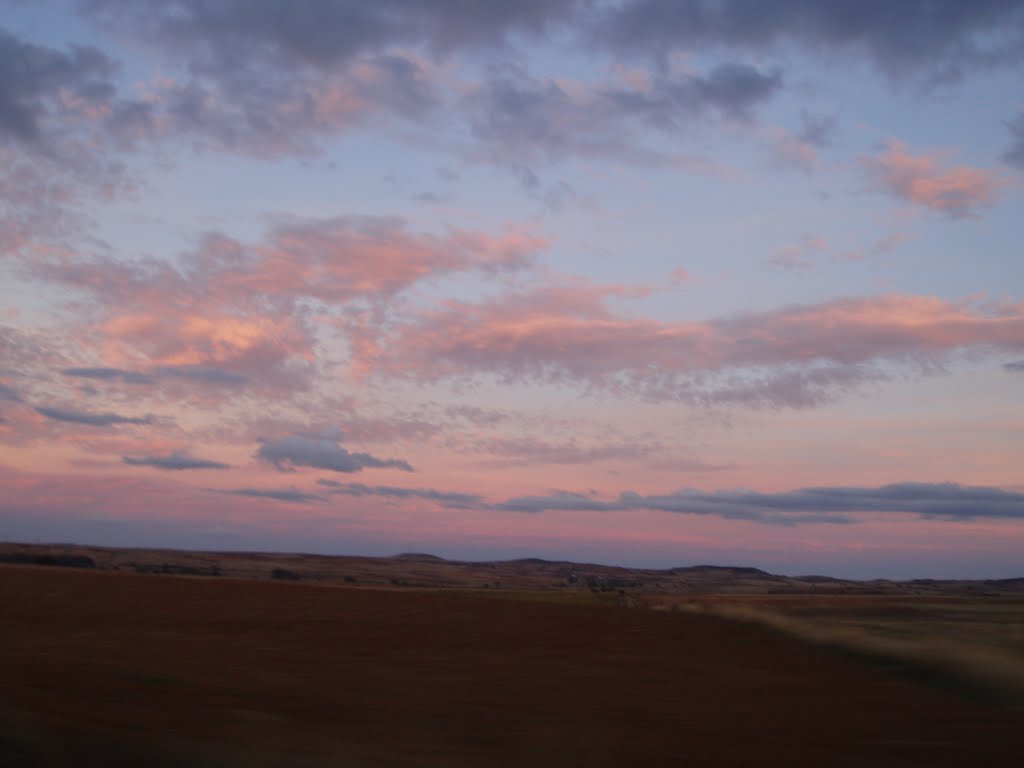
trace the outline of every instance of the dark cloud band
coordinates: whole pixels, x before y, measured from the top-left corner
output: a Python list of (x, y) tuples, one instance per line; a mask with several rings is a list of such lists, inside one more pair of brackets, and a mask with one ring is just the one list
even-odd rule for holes
[(148, 424), (152, 422), (152, 416), (138, 417), (130, 417), (112, 413), (95, 413), (40, 406), (34, 409), (37, 413), (55, 421), (93, 426), (110, 426), (122, 424)]
[(215, 461), (197, 458), (177, 452), (163, 456), (158, 455), (138, 456), (126, 456), (122, 458), (123, 463), (133, 466), (142, 466), (171, 471), (177, 471), (203, 469), (228, 469), (230, 465)]
[(527, 496), (510, 499), (494, 506), (499, 511), (536, 512), (562, 510), (603, 511), (646, 509), (685, 514), (710, 515), (768, 523), (791, 524), (814, 522), (847, 523), (856, 521), (851, 515), (866, 513), (909, 513), (937, 519), (966, 520), (977, 518), (1024, 519), (1024, 494), (990, 487), (966, 486), (955, 483), (918, 483), (906, 482), (871, 488), (849, 487), (814, 487), (779, 493), (760, 493), (749, 491), (729, 491), (707, 492), (686, 489), (663, 495), (644, 495), (630, 491), (624, 492), (615, 500), (605, 501), (586, 495), (562, 492), (541, 496)]

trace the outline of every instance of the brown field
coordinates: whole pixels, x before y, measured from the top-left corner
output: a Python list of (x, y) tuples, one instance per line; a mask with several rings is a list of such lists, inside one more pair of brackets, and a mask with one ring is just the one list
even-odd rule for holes
[(647, 608), (713, 615), (733, 621), (763, 625), (817, 645), (829, 647), (873, 660), (905, 667), (907, 671), (977, 695), (987, 695), (1024, 705), (1024, 598), (1017, 594), (964, 595), (955, 592), (947, 595), (814, 595), (648, 595), (642, 600)]
[(556, 602), (505, 598), (499, 590), (479, 594), (408, 589), (362, 589), (288, 582), (172, 576), (6, 565), (0, 569), (0, 764), (26, 766), (88, 765), (231, 766), (615, 766), (624, 765), (947, 766), (1016, 765), (1024, 754), (1024, 711), (1007, 700), (974, 695), (792, 637), (773, 628), (693, 611), (655, 611), (596, 604), (593, 593), (562, 593)]

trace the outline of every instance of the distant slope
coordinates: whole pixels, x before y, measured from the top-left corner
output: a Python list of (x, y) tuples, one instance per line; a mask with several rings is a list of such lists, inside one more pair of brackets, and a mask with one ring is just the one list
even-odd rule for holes
[(226, 552), (139, 548), (117, 548), (62, 544), (0, 543), (0, 563), (46, 565), (158, 574), (312, 581), (348, 585), (436, 588), (544, 590), (670, 594), (950, 594), (1007, 593), (1024, 594), (1024, 578), (967, 581), (918, 579), (904, 582), (885, 580), (855, 581), (823, 576), (783, 576), (750, 567), (700, 564), (662, 569), (650, 569), (527, 558), (504, 561), (453, 561), (428, 553), (404, 553), (390, 557), (337, 556), (259, 552)]

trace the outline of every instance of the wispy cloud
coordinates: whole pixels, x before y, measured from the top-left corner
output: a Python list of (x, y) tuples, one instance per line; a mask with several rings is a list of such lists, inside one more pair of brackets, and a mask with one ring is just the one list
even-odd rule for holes
[(21, 399), (16, 390), (8, 385), (0, 381), (0, 400), (6, 400), (12, 402), (19, 402)]
[(370, 486), (359, 483), (342, 483), (327, 479), (319, 479), (317, 483), (328, 489), (326, 493), (360, 497), (378, 497), (402, 499), (413, 498), (434, 502), (443, 507), (452, 509), (483, 508), (487, 506), (482, 495), (443, 491), (426, 488), (411, 488), (391, 486)]
[(853, 0), (833, 0), (823, 3), (812, 0), (795, 0), (765, 4), (755, 14), (746, 0), (720, 0), (704, 3), (682, 3), (671, 0), (634, 0), (605, 6), (591, 32), (601, 44), (623, 53), (667, 57), (671, 52), (721, 48), (763, 50), (795, 42), (813, 51), (858, 51), (867, 54), (881, 70), (893, 77), (919, 75), (934, 83), (951, 81), (974, 69), (1014, 64), (1024, 47), (1019, 31), (1024, 23), (1024, 10), (1018, 2), (964, 3), (959, 0), (908, 0), (894, 4), (867, 4)]
[(710, 515), (775, 524), (828, 523), (851, 523), (856, 521), (855, 514), (872, 512), (909, 513), (937, 519), (964, 520), (981, 518), (1024, 519), (1024, 494), (990, 487), (961, 485), (956, 483), (918, 483), (906, 482), (872, 488), (852, 487), (813, 487), (778, 493), (760, 493), (752, 491), (725, 491), (709, 492), (687, 489), (661, 495), (645, 495), (630, 491), (623, 492), (614, 500), (604, 501), (591, 495), (561, 492), (546, 495), (516, 497), (493, 506), (499, 511), (536, 512), (563, 510), (580, 511), (617, 511), (644, 509), (695, 515)]
[(568, 20), (582, 4), (576, 0), (525, 0), (510, 6), (489, 4), (472, 5), (446, 0), (424, 4), (399, 0), (380, 0), (371, 4), (354, 4), (345, 0), (317, 0), (314, 13), (299, 10), (284, 15), (274, 5), (212, 4), (190, 0), (178, 4), (175, 14), (167, 14), (161, 0), (98, 0), (87, 9), (103, 23), (115, 28), (126, 28), (173, 54), (188, 54), (198, 70), (228, 74), (231, 66), (242, 68), (275, 65), (308, 66), (326, 70), (338, 69), (366, 54), (402, 45), (425, 46), (439, 55), (500, 44), (512, 33), (542, 34), (550, 25)]
[(68, 409), (39, 406), (33, 410), (49, 419), (62, 422), (94, 426), (110, 426), (122, 424), (148, 424), (152, 422), (152, 416), (136, 417), (130, 417), (108, 412), (98, 413), (86, 412)]
[(250, 382), (250, 377), (243, 374), (212, 366), (198, 365), (163, 365), (153, 369), (153, 376), (180, 379), (187, 381), (230, 386), (243, 386)]
[(203, 469), (228, 469), (230, 465), (215, 461), (197, 458), (179, 452), (175, 452), (167, 455), (127, 456), (122, 457), (123, 463), (133, 466), (141, 466), (170, 471), (177, 471)]
[[(71, 100), (82, 109), (104, 105), (115, 90), (110, 80), (117, 65), (105, 54), (92, 46), (75, 46), (67, 52), (26, 42), (16, 37), (6, 30), (0, 28), (0, 136), (13, 138), (25, 144), (35, 144), (43, 140), (41, 124), (54, 109), (65, 108)], [(71, 99), (62, 99), (62, 94), (67, 94)]]
[(812, 114), (805, 110), (801, 111), (801, 126), (796, 136), (800, 142), (814, 148), (819, 149), (825, 148), (833, 144), (838, 130), (836, 117), (831, 115)]
[(74, 367), (63, 369), (60, 373), (71, 377), (105, 381), (115, 380), (131, 384), (150, 385), (155, 383), (155, 378), (149, 374), (109, 367)]
[(94, 195), (111, 199), (136, 185), (135, 174), (122, 163), (112, 160), (131, 143), (132, 124), (147, 107), (140, 101), (122, 96), (117, 86), (120, 62), (93, 45), (70, 45), (63, 49), (24, 40), (6, 28), (0, 28), (0, 174), (7, 180), (0, 188), (0, 244), (7, 253), (17, 253), (32, 244), (60, 242), (88, 227), (77, 208), (82, 199)]
[(1009, 147), (1002, 156), (1003, 160), (1020, 169), (1024, 169), (1024, 111), (1013, 120), (1007, 123), (1007, 127), (1011, 135), (1011, 143)]
[(341, 217), (295, 220), (274, 227), (262, 241), (249, 245), (209, 232), (194, 251), (182, 255), (180, 271), (159, 258), (124, 262), (105, 257), (34, 259), (28, 269), (38, 281), (77, 289), (95, 302), (98, 319), (90, 329), (92, 340), (101, 339), (103, 355), (143, 361), (139, 371), (111, 367), (67, 368), (65, 375), (135, 384), (163, 383), (171, 380), (200, 385), (246, 386), (256, 390), (294, 391), (306, 385), (313, 372), (317, 331), (310, 319), (311, 302), (350, 338), (352, 344), (368, 353), (373, 350), (381, 305), (422, 281), (465, 272), (492, 274), (525, 268), (546, 242), (531, 232), (510, 230), (494, 236), (475, 231), (452, 229), (441, 235), (411, 232), (402, 219), (385, 217)]
[(432, 381), (487, 375), (505, 382), (569, 386), (649, 400), (679, 400), (702, 404), (741, 404), (749, 406), (814, 407), (882, 375), (876, 364), (889, 361), (920, 371), (924, 361), (940, 361), (959, 350), (1024, 349), (1024, 309), (1004, 306), (997, 311), (925, 297), (899, 295), (845, 299), (698, 322), (671, 323), (613, 313), (604, 306), (605, 287), (511, 293), (486, 304), (455, 302), (392, 328), (385, 352), (374, 361), (382, 374)]
[(265, 157), (317, 153), (320, 140), (385, 116), (420, 121), (442, 102), (422, 61), (425, 52), (434, 60), (460, 50), (501, 44), (510, 33), (542, 33), (549, 23), (567, 18), (576, 1), (517, 3), (514, 9), (469, 8), (457, 3), (412, 4), (398, 0), (384, 0), (363, 7), (339, 0), (319, 1), (314, 8), (298, 7), (283, 18), (278, 9), (251, 4), (214, 6), (190, 1), (178, 5), (172, 20), (161, 3), (104, 0), (87, 6), (90, 17), (107, 29), (114, 29), (164, 55), (169, 66), (185, 69), (177, 79), (162, 78), (147, 102), (150, 133), (184, 135), (220, 151)]
[(138, 371), (109, 367), (75, 367), (63, 369), (61, 373), (67, 376), (98, 381), (114, 381), (132, 385), (155, 386), (170, 380), (179, 380), (193, 383), (239, 387), (248, 384), (250, 380), (248, 376), (213, 366), (193, 365), (163, 365), (151, 368), (146, 371)]
[(828, 246), (823, 237), (808, 235), (796, 242), (786, 246), (772, 253), (768, 260), (769, 265), (788, 270), (805, 270), (814, 267), (814, 256), (826, 250)]
[(980, 210), (994, 205), (1008, 181), (997, 171), (963, 165), (945, 167), (941, 156), (936, 154), (911, 155), (904, 143), (891, 140), (884, 151), (873, 157), (863, 157), (861, 162), (879, 188), (902, 199), (931, 209), (951, 218), (965, 218), (978, 216)]
[(526, 186), (536, 186), (538, 181), (531, 168), (544, 161), (574, 156), (607, 157), (644, 164), (663, 164), (669, 160), (663, 152), (647, 149), (634, 138), (639, 128), (651, 128), (670, 133), (683, 125), (712, 115), (733, 122), (749, 122), (756, 108), (767, 101), (783, 86), (779, 72), (764, 72), (745, 64), (726, 62), (704, 73), (659, 74), (638, 83), (579, 84), (571, 89), (565, 82), (534, 77), (519, 66), (508, 65), (496, 68), (468, 97), (466, 104), (474, 134), (494, 160), (526, 174)]
[(666, 454), (666, 447), (652, 440), (607, 440), (602, 443), (587, 445), (574, 440), (547, 440), (534, 437), (519, 437), (491, 436), (470, 441), (461, 449), (476, 456), (489, 457), (489, 463), (506, 466), (593, 464), (604, 461), (643, 461)]
[(241, 496), (297, 503), (320, 502), (326, 501), (323, 496), (307, 493), (293, 487), (286, 489), (242, 488), (219, 491), (223, 493)]

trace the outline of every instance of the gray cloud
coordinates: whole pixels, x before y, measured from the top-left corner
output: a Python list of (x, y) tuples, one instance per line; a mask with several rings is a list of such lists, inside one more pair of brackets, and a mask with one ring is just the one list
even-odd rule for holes
[(113, 73), (114, 64), (104, 53), (93, 47), (74, 46), (68, 53), (22, 41), (0, 27), (0, 134), (28, 143), (36, 142), (41, 136), (40, 124), (60, 91), (69, 91), (84, 102), (93, 104), (104, 103), (110, 100), (115, 90), (109, 79)]
[(339, 414), (337, 422), (343, 435), (354, 442), (365, 443), (391, 443), (397, 441), (409, 441), (425, 443), (442, 431), (442, 425), (418, 416), (411, 414), (375, 417), (354, 415), (344, 416)]
[(155, 385), (162, 379), (178, 379), (198, 383), (231, 386), (243, 386), (249, 382), (249, 377), (217, 367), (197, 365), (167, 365), (155, 367), (148, 372), (133, 371), (109, 367), (78, 367), (62, 369), (61, 374), (73, 377), (109, 381), (119, 381), (130, 384), (145, 385)]
[(117, 380), (132, 384), (150, 385), (155, 383), (155, 378), (148, 374), (109, 367), (75, 367), (63, 369), (60, 373), (72, 377), (106, 381)]
[(292, 3), (286, 8), (273, 1), (208, 3), (201, 0), (183, 0), (170, 9), (162, 0), (95, 0), (86, 6), (88, 15), (104, 27), (163, 51), (172, 66), (185, 66), (184, 79), (164, 83), (146, 115), (125, 114), (152, 131), (188, 136), (226, 151), (263, 156), (315, 152), (317, 137), (351, 127), (378, 113), (419, 119), (439, 102), (417, 58), (424, 49), (438, 57), (466, 48), (491, 47), (517, 32), (540, 34), (553, 22), (568, 17), (578, 0), (530, 0), (514, 3), (467, 3), (457, 0), (422, 3), (415, 0), (380, 0), (370, 3), (347, 0), (321, 0)]
[(87, 6), (93, 15), (107, 25), (129, 30), (177, 55), (187, 52), (196, 70), (215, 71), (248, 66), (254, 58), (269, 57), (279, 62), (333, 70), (364, 54), (378, 52), (394, 46), (423, 46), (440, 55), (464, 48), (492, 47), (518, 31), (540, 35), (551, 24), (567, 19), (580, 4), (579, 0), (520, 0), (514, 3), (468, 3), (463, 0), (377, 0), (371, 4), (357, 0), (300, 0), (285, 7), (273, 0), (251, 0), (213, 3), (202, 0), (179, 0), (171, 10), (163, 0), (94, 0)]
[(489, 463), (503, 466), (545, 464), (586, 464), (609, 460), (642, 461), (654, 456), (664, 456), (667, 447), (650, 440), (626, 441), (610, 441), (595, 445), (581, 445), (574, 440), (562, 442), (552, 442), (529, 437), (489, 437), (471, 441), (465, 446), (465, 450), (474, 454), (502, 457)]
[(176, 452), (163, 456), (155, 456), (151, 455), (136, 457), (122, 456), (123, 463), (134, 466), (145, 466), (163, 470), (176, 471), (199, 469), (228, 469), (230, 465), (215, 461), (196, 458)]
[(711, 109), (730, 119), (748, 120), (754, 107), (770, 98), (782, 85), (782, 78), (778, 73), (766, 74), (748, 65), (740, 63), (727, 63), (716, 66), (703, 76), (687, 75), (675, 78), (657, 77), (648, 91), (628, 90), (607, 90), (602, 95), (603, 99), (630, 114), (640, 116), (661, 129), (675, 129), (680, 119), (698, 115)]
[(288, 489), (266, 489), (244, 488), (221, 491), (219, 492), (235, 495), (257, 498), (265, 498), (275, 500), (299, 503), (318, 502), (325, 501), (322, 496), (306, 493), (293, 487)]
[(381, 459), (366, 453), (350, 452), (338, 444), (336, 439), (326, 436), (317, 437), (299, 436), (293, 436), (274, 440), (262, 440), (255, 457), (274, 465), (279, 470), (288, 471), (296, 467), (308, 467), (346, 473), (358, 472), (366, 468), (392, 468), (410, 472), (415, 471), (406, 461), (399, 459)]
[(418, 119), (435, 106), (437, 100), (422, 68), (414, 61), (396, 54), (362, 59), (348, 70), (330, 74), (275, 64), (272, 56), (254, 60), (251, 68), (192, 73), (191, 80), (165, 82), (151, 108), (159, 119), (150, 122), (161, 127), (150, 132), (152, 137), (189, 136), (200, 146), (243, 155), (262, 157), (316, 154), (318, 138), (357, 126), (374, 114), (388, 114)]
[(589, 495), (565, 491), (556, 491), (549, 494), (514, 497), (494, 505), (493, 508), (499, 511), (528, 512), (561, 511), (612, 511), (626, 508), (613, 501), (609, 502), (597, 499)]
[(469, 405), (459, 405), (457, 406), (448, 406), (445, 410), (446, 416), (450, 419), (463, 419), (477, 426), (493, 427), (512, 418), (509, 412), (493, 409), (487, 409)]
[(1024, 359), (1023, 360), (1004, 363), (1002, 367), (1008, 372), (1014, 373), (1019, 372), (1024, 372)]
[(174, 366), (160, 366), (153, 369), (153, 375), (163, 377), (181, 379), (193, 382), (232, 386), (243, 386), (249, 382), (249, 377), (244, 375), (216, 367), (196, 365), (178, 365)]
[(93, 413), (64, 409), (39, 406), (35, 407), (35, 411), (49, 419), (63, 422), (95, 426), (110, 426), (120, 424), (147, 424), (152, 422), (152, 416), (138, 417), (129, 417), (111, 413)]
[[(888, 73), (925, 72), (933, 79), (953, 79), (965, 68), (1016, 61), (1024, 50), (1021, 3), (1000, 0), (907, 0), (903, 2), (779, 0), (753, 11), (745, 0), (630, 0), (598, 5), (581, 0), (530, 0), (513, 3), (468, 3), (463, 0), (377, 0), (321, 0), (289, 4), (287, 10), (271, 0), (227, 2), (140, 0), (93, 0), (83, 5), (88, 16), (105, 29), (161, 50), (182, 73), (169, 75), (144, 102), (120, 99), (110, 78), (115, 64), (95, 48), (76, 48), (64, 53), (10, 39), (0, 45), (0, 98), (0, 132), (34, 134), (46, 94), (59, 87), (76, 89), (82, 99), (105, 104), (102, 132), (128, 147), (138, 140), (187, 136), (198, 146), (263, 157), (317, 152), (319, 139), (384, 114), (420, 121), (443, 101), (418, 60), (426, 52), (436, 57), (473, 49), (510, 51), (499, 45), (524, 34), (540, 37), (555, 29), (568, 33), (564, 39), (617, 54), (654, 52), (664, 60), (669, 51), (724, 47), (742, 53), (793, 40), (816, 51), (852, 49), (865, 52)], [(743, 121), (781, 86), (781, 77), (733, 60), (701, 76), (668, 76), (666, 66), (653, 75), (649, 91), (595, 88), (586, 105), (574, 104), (553, 81), (535, 83), (496, 78), (480, 89), (471, 125), (478, 137), (503, 142), (495, 157), (509, 146), (539, 143), (539, 151), (612, 152), (650, 161), (651, 152), (635, 148), (621, 134), (624, 119), (640, 119), (667, 129), (705, 110)], [(22, 68), (33, 74), (27, 79), (12, 76)]]
[(11, 387), (1, 382), (0, 383), (0, 400), (5, 400), (13, 402), (20, 402), (20, 397), (16, 391)]
[(1002, 156), (1003, 160), (1023, 170), (1024, 170), (1024, 111), (1016, 119), (1007, 123), (1007, 127), (1011, 134), (1012, 140), (1011, 146), (1007, 150)]
[(625, 0), (597, 5), (579, 0), (523, 0), (513, 3), (468, 3), (463, 0), (379, 0), (370, 4), (353, 0), (311, 0), (290, 3), (286, 9), (271, 0), (232, 2), (178, 1), (170, 8), (160, 0), (94, 0), (85, 7), (102, 24), (158, 46), (178, 60), (185, 56), (194, 71), (208, 75), (250, 69), (259, 58), (283, 66), (336, 71), (361, 57), (397, 47), (425, 49), (438, 56), (466, 49), (492, 49), (518, 34), (541, 36), (557, 28), (583, 33), (590, 45), (619, 53), (666, 56), (670, 51), (718, 48), (762, 50), (778, 43), (798, 43), (814, 51), (855, 49), (864, 52), (888, 75), (923, 73), (934, 80), (953, 79), (969, 68), (1016, 62), (1022, 48), (1024, 5), (1016, 0), (829, 0), (781, 0), (753, 5), (749, 0)]
[(375, 496), (391, 498), (416, 498), (435, 502), (446, 508), (461, 509), (486, 507), (483, 497), (477, 494), (472, 494), (440, 491), (432, 489), (420, 488), (408, 488), (388, 486), (369, 486), (359, 483), (343, 483), (326, 479), (321, 479), (316, 482), (329, 489), (327, 493), (360, 497), (369, 496)]
[(475, 136), (486, 144), (500, 147), (499, 154), (511, 153), (511, 163), (527, 187), (537, 187), (538, 180), (530, 168), (522, 165), (540, 160), (539, 156), (549, 157), (570, 153), (583, 154), (606, 154), (617, 150), (622, 143), (613, 127), (598, 118), (600, 109), (591, 103), (575, 101), (556, 81), (535, 79), (519, 67), (508, 65), (493, 70), (490, 76), (467, 101)]
[(814, 115), (802, 110), (801, 117), (801, 128), (796, 134), (797, 138), (802, 142), (812, 147), (820, 149), (832, 145), (837, 129), (837, 122), (835, 117), (826, 115)]
[(495, 148), (496, 157), (511, 165), (527, 187), (537, 187), (538, 180), (528, 164), (563, 155), (610, 155), (634, 162), (650, 162), (653, 155), (630, 145), (629, 134), (637, 125), (646, 124), (670, 132), (682, 124), (712, 114), (734, 121), (749, 121), (756, 106), (768, 100), (783, 84), (779, 73), (766, 74), (743, 63), (724, 63), (701, 75), (662, 75), (652, 78), (649, 88), (599, 87), (580, 95), (570, 95), (557, 81), (534, 78), (521, 68), (510, 64), (492, 70), (490, 76), (467, 101), (475, 137)]
[(0, 185), (0, 249), (14, 255), (33, 241), (65, 241), (88, 227), (88, 220), (75, 209), (76, 202), (93, 193), (112, 198), (132, 185), (134, 172), (112, 158), (111, 151), (121, 151), (133, 141), (127, 118), (132, 103), (119, 98), (116, 85), (117, 63), (92, 46), (70, 46), (63, 50), (26, 42), (0, 26), (0, 164), (7, 183)]
[(495, 505), (495, 509), (504, 511), (535, 512), (560, 510), (605, 511), (644, 509), (686, 514), (707, 515), (785, 525), (814, 522), (855, 523), (854, 514), (876, 512), (917, 514), (926, 517), (951, 520), (967, 520), (977, 518), (1024, 519), (1024, 494), (991, 487), (965, 486), (955, 483), (922, 483), (904, 482), (873, 488), (849, 487), (815, 487), (777, 493), (761, 493), (750, 491), (728, 491), (708, 492), (686, 489), (663, 495), (642, 495), (632, 491), (622, 492), (616, 500), (605, 501), (581, 494), (558, 492), (547, 495), (517, 497)]
[(971, 68), (1016, 63), (1024, 47), (1024, 4), (1015, 0), (901, 0), (897, 3), (886, 0), (775, 0), (754, 5), (748, 0), (716, 0), (683, 3), (678, 0), (634, 0), (608, 6), (591, 31), (596, 43), (624, 53), (665, 56), (672, 50), (735, 49), (764, 49), (778, 43), (797, 42), (816, 52), (855, 49), (865, 52), (890, 77), (921, 74), (933, 82), (954, 80)]

